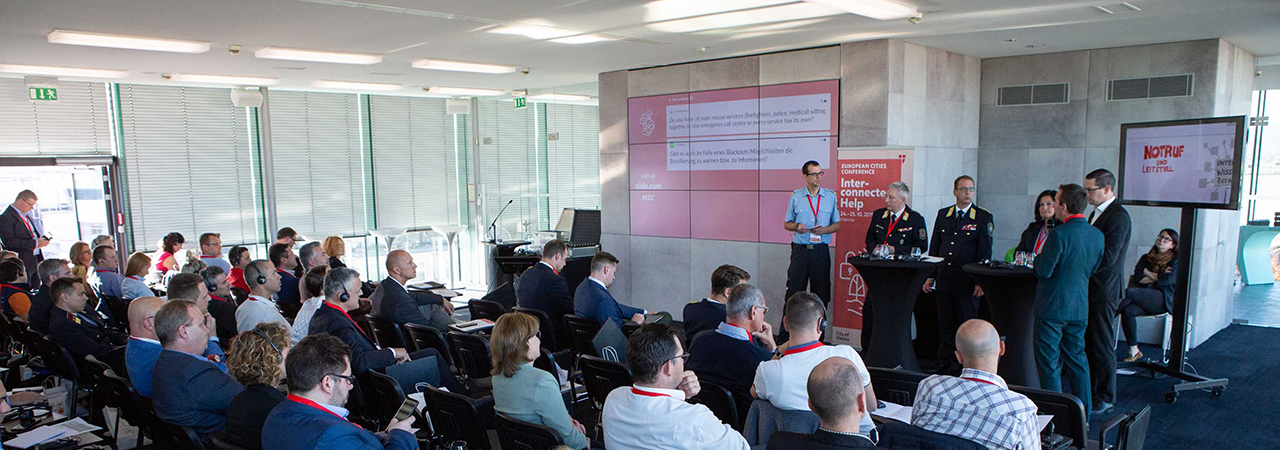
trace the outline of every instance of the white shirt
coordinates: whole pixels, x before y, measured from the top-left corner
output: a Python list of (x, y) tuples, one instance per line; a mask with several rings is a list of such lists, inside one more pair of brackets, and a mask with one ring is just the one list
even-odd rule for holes
[[(683, 391), (636, 386), (618, 387), (608, 395), (602, 413), (606, 447), (612, 450), (742, 449), (748, 450), (749, 446), (741, 434), (720, 420), (705, 405), (697, 405), (686, 402)], [(636, 390), (650, 395), (635, 394)]]
[(967, 214), (969, 209), (973, 207), (973, 206), (972, 202), (968, 207), (962, 208), (958, 205), (958, 204), (954, 206), (956, 211), (956, 217), (962, 217)]
[[(757, 368), (753, 385), (756, 395), (760, 399), (769, 401), (776, 407), (786, 410), (810, 410), (808, 404), (807, 381), (811, 371), (819, 364), (831, 357), (842, 357), (854, 362), (865, 388), (871, 384), (869, 373), (863, 361), (852, 347), (845, 345), (824, 345), (810, 350), (787, 354), (779, 359), (762, 362)], [(860, 432), (865, 434), (875, 427), (869, 414), (863, 417), (860, 423)]]
[(1092, 224), (1098, 220), (1105, 210), (1115, 201), (1116, 197), (1113, 197), (1102, 203), (1096, 207), (1091, 221), (1090, 220), (1090, 224)]
[(324, 301), (323, 297), (318, 296), (306, 300), (301, 306), (290, 329), (290, 334), (291, 342), (295, 345), (304, 338), (309, 335), (309, 327), (311, 319), (316, 311), (321, 307)]
[(243, 332), (251, 330), (259, 324), (267, 322), (277, 322), (287, 328), (291, 326), (280, 312), (277, 307), (275, 302), (266, 298), (254, 295), (250, 295), (249, 299), (247, 300), (238, 307), (236, 312), (237, 328), (237, 332)]

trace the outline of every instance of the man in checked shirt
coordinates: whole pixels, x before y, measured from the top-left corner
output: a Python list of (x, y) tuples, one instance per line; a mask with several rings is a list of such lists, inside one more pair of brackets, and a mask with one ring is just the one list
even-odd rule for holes
[(931, 431), (958, 437), (979, 443), (993, 450), (1001, 449), (1018, 450), (1041, 449), (1041, 444), (1036, 417), (1037, 406), (1024, 395), (1011, 391), (1003, 379), (996, 375), (998, 360), (1006, 348), (991, 323), (978, 319), (971, 319), (962, 324), (956, 334), (957, 358), (964, 367), (960, 377), (941, 375), (931, 376), (920, 383), (912, 415), (912, 424)]

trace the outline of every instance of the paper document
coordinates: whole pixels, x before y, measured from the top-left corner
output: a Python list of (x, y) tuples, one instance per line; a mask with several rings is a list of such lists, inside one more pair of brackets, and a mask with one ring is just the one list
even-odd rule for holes
[(1037, 415), (1038, 430), (1043, 431), (1045, 428), (1051, 421), (1053, 417), (1052, 415)]
[(430, 289), (429, 291), (436, 294), (441, 296), (447, 299), (461, 296), (455, 291), (441, 287), (443, 288)]
[(66, 430), (49, 426), (43, 426), (28, 432), (20, 434), (16, 438), (4, 443), (8, 446), (25, 449), (60, 437), (66, 434)]
[(875, 411), (871, 415), (886, 419), (890, 419), (909, 424), (911, 423), (912, 407), (900, 405), (889, 402), (883, 402), (886, 406)]

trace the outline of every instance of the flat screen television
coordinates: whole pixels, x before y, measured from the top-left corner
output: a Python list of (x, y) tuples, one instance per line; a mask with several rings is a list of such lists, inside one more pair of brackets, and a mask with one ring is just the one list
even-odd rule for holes
[(1121, 124), (1120, 153), (1117, 195), (1123, 204), (1167, 207), (1234, 210), (1238, 209), (1241, 186), (1241, 171), (1245, 116)]

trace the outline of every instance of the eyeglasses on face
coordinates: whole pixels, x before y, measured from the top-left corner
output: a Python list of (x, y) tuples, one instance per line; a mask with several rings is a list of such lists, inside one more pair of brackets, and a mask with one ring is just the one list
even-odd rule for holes
[(960, 187), (954, 189), (958, 191), (971, 193), (976, 192), (976, 187)]
[(330, 373), (326, 375), (342, 379), (346, 381), (350, 384), (354, 385), (356, 377), (352, 375), (345, 375)]
[(825, 171), (819, 171), (817, 172), (807, 173), (806, 176), (818, 176), (820, 177), (824, 175), (825, 173)]
[(682, 353), (684, 354), (674, 356), (668, 359), (667, 361), (672, 361), (677, 359), (681, 359), (683, 363), (684, 361), (686, 364), (689, 357), (690, 357), (690, 353)]

